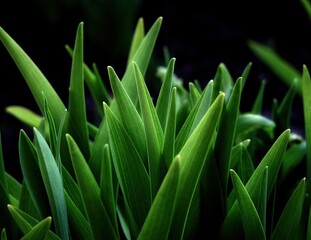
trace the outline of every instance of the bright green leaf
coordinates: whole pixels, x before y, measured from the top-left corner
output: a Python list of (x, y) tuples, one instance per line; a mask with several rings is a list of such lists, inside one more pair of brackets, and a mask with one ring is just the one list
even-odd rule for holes
[(34, 127), (38, 128), (41, 123), (42, 119), (43, 120), (42, 116), (41, 116), (29, 109), (22, 106), (17, 106), (16, 105), (12, 106), (6, 107), (5, 111), (12, 115), (19, 120), (25, 124), (30, 127)]

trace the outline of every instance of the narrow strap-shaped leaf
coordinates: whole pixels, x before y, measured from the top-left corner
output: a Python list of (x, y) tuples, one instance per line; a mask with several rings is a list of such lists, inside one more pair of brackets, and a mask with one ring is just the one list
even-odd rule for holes
[(49, 214), (49, 209), (48, 200), (45, 189), (42, 177), (40, 174), (40, 169), (38, 163), (35, 147), (31, 141), (23, 130), (21, 130), (19, 136), (19, 154), (20, 164), (24, 179), (26, 185), (31, 198), (37, 211), (42, 219)]
[(137, 63), (133, 62), (134, 71), (135, 75), (140, 106), (142, 114), (142, 118), (144, 123), (145, 132), (147, 147), (150, 180), (151, 184), (151, 195), (153, 199), (163, 179), (165, 172), (165, 167), (164, 163), (161, 158), (162, 154), (162, 149), (164, 137), (162, 128), (150, 95), (147, 88), (142, 74), (139, 69)]
[(237, 82), (235, 84), (229, 99), (225, 107), (221, 116), (219, 128), (217, 135), (215, 146), (215, 156), (217, 160), (219, 172), (220, 177), (222, 186), (222, 190), (226, 197), (227, 189), (229, 173), (230, 164), (231, 158), (231, 153), (235, 138), (235, 134), (238, 116), (239, 116), (239, 110), (241, 94), (242, 86), (242, 79), (238, 78)]
[(50, 110), (55, 120), (56, 128), (60, 124), (65, 107), (60, 98), (55, 91), (48, 81), (39, 69), (35, 64), (19, 45), (6, 33), (4, 29), (0, 27), (0, 39), (4, 45), (22, 74), (36, 101), (43, 114), (44, 108), (44, 101), (42, 97), (42, 92), (44, 92), (48, 101), (53, 103)]
[(238, 171), (241, 181), (242, 179), (243, 184), (246, 184), (249, 179), (253, 173), (254, 171), (254, 166), (250, 155), (248, 151), (244, 145), (242, 143), (240, 150), (240, 160), (238, 166)]
[(178, 155), (173, 162), (163, 181), (155, 198), (152, 204), (149, 212), (144, 224), (138, 237), (138, 239), (156, 239), (160, 236), (156, 236), (155, 233), (161, 234), (161, 239), (167, 239), (174, 211), (175, 202), (179, 179), (180, 167), (180, 159)]
[(242, 78), (242, 89), (243, 91), (246, 81), (248, 78), (249, 73), (252, 66), (252, 62), (249, 62), (243, 71), (241, 76)]
[(167, 67), (163, 83), (162, 83), (160, 91), (158, 97), (156, 105), (156, 108), (157, 114), (163, 130), (165, 129), (168, 114), (167, 103), (170, 102), (170, 97), (171, 91), (173, 84), (173, 80), (174, 68), (176, 59), (172, 58), (169, 63)]
[[(305, 132), (306, 144), (306, 152), (307, 172), (307, 176), (311, 176), (311, 110), (310, 112), (311, 104), (311, 94), (310, 96), (311, 90), (311, 81), (310, 77), (309, 72), (306, 66), (304, 64), (303, 68), (302, 83), (302, 97), (303, 103), (304, 123)], [(307, 188), (306, 192), (311, 193), (311, 181), (310, 177), (306, 179), (307, 183)]]
[(143, 122), (134, 104), (127, 93), (118, 77), (112, 67), (108, 67), (108, 72), (111, 86), (114, 96), (115, 101), (117, 105), (119, 111), (120, 119), (122, 122), (132, 141), (140, 155), (141, 159), (143, 160), (146, 167), (148, 166), (147, 158), (146, 141), (144, 126)]
[(194, 107), (197, 102), (199, 99), (201, 94), (200, 93), (196, 88), (194, 84), (190, 82), (189, 85), (190, 99), (191, 107)]
[(39, 166), (49, 201), (52, 213), (52, 215), (57, 234), (63, 239), (69, 239), (69, 229), (67, 213), (66, 203), (64, 195), (64, 191), (62, 179), (60, 172), (52, 153), (48, 145), (43, 137), (39, 131), (34, 127), (35, 144), (37, 151)]
[(38, 128), (41, 123), (42, 119), (43, 120), (42, 116), (39, 115), (33, 111), (29, 109), (22, 106), (14, 105), (13, 106), (9, 106), (5, 108), (6, 112), (10, 114), (25, 124), (30, 127), (34, 127)]
[(288, 201), (280, 217), (271, 237), (271, 240), (275, 240), (280, 239), (289, 240), (294, 239), (297, 237), (297, 233), (299, 228), (299, 224), (301, 224), (301, 215), (303, 207), (304, 200), (305, 198), (305, 193), (306, 189), (305, 178), (300, 181), (300, 182)]
[(83, 55), (83, 23), (80, 23), (78, 27), (76, 36), (75, 45), (73, 53), (72, 63), (70, 84), (69, 93), (69, 109), (70, 117), (71, 121), (69, 126), (70, 130), (70, 134), (74, 137), (79, 147), (86, 158), (88, 159), (90, 154), (89, 149), (88, 130), (87, 126), (86, 113), (85, 99), (84, 90), (84, 78)]
[(262, 110), (263, 101), (264, 97), (264, 93), (266, 85), (266, 81), (264, 80), (260, 82), (262, 83), (261, 84), (255, 100), (253, 104), (251, 112), (254, 114), (260, 114)]
[(255, 41), (250, 41), (248, 45), (258, 58), (262, 60), (271, 70), (283, 80), (286, 84), (291, 85), (296, 78), (297, 82), (297, 89), (300, 94), (302, 90), (301, 87), (301, 75), (297, 69), (292, 65), (286, 61), (280, 56), (271, 48), (265, 45), (259, 43)]
[(176, 87), (174, 87), (172, 91), (172, 95), (170, 105), (169, 111), (168, 113), (166, 127), (164, 133), (163, 155), (163, 158), (166, 165), (166, 168), (169, 168), (173, 159), (175, 155), (175, 144), (176, 124)]
[(116, 230), (118, 229), (118, 226), (116, 212), (116, 193), (117, 189), (115, 189), (113, 168), (112, 159), (111, 159), (109, 146), (107, 143), (104, 147), (104, 152), (102, 160), (101, 176), (100, 183), (100, 192), (102, 201), (105, 206), (106, 206), (107, 212)]
[[(155, 21), (155, 22), (150, 29), (142, 41), (135, 53), (132, 60), (137, 63), (142, 73), (145, 74), (151, 55), (153, 51), (156, 40), (161, 26), (162, 20), (162, 16)], [(99, 181), (99, 175), (100, 164), (101, 164), (98, 160), (102, 154), (103, 148), (102, 149), (103, 144), (108, 143), (108, 138), (106, 121), (105, 120), (101, 123), (93, 146), (91, 152), (90, 165), (92, 169), (97, 180)], [(126, 72), (122, 79), (122, 83), (128, 94), (134, 103), (136, 103), (138, 99), (135, 78), (133, 68), (130, 64), (127, 68)], [(110, 108), (115, 112), (117, 108), (115, 100), (110, 103)]]
[[(162, 17), (159, 17), (154, 23), (142, 41), (135, 53), (132, 59), (132, 61), (136, 62), (143, 76), (145, 75), (153, 49), (162, 23)], [(132, 64), (129, 64), (123, 77), (122, 80), (123, 85), (133, 102), (136, 102), (138, 98), (137, 91), (134, 74), (134, 70)]]
[(306, 148), (307, 144), (306, 141), (302, 141), (301, 143), (297, 144), (295, 144), (288, 149), (285, 154), (282, 166), (281, 165), (280, 183), (282, 183), (286, 178), (295, 168), (297, 166), (303, 161), (306, 154)]
[(140, 45), (143, 40), (145, 35), (144, 24), (143, 18), (139, 18), (139, 19), (136, 26), (132, 40), (130, 49), (128, 57), (127, 65), (130, 65), (131, 61), (132, 61), (135, 54)]
[(234, 170), (230, 170), (230, 173), (239, 206), (239, 207), (244, 228), (245, 235), (246, 239), (253, 239), (264, 240), (266, 239), (264, 229), (256, 209), (252, 200), (242, 182), (239, 177)]
[[(270, 167), (269, 168), (268, 180), (267, 193), (267, 197), (269, 197), (271, 193), (277, 178), (279, 170), (281, 166), (283, 159), (284, 154), (288, 143), (291, 130), (287, 129), (279, 136), (261, 161), (257, 167), (249, 180), (245, 186), (253, 202), (257, 202), (259, 198), (261, 193), (260, 189), (262, 185), (262, 180), (263, 172), (266, 171), (266, 166)], [(229, 211), (222, 225), (221, 230), (221, 237), (225, 239), (230, 238), (234, 239), (241, 234), (241, 225), (242, 223), (239, 214), (238, 205), (236, 201)]]
[[(39, 223), (39, 221), (30, 216), (30, 215), (19, 209), (18, 208), (11, 205), (9, 205), (7, 206), (14, 220), (18, 226), (22, 233), (27, 234), (35, 225)], [(46, 237), (47, 240), (60, 240), (59, 236), (58, 236), (53, 232), (49, 230)]]
[(77, 207), (77, 206), (70, 197), (65, 190), (65, 197), (67, 205), (69, 223), (71, 227), (75, 231), (71, 231), (71, 234), (74, 239), (85, 240), (94, 240), (90, 224), (85, 217), (81, 212), (81, 209)]
[(78, 183), (81, 191), (82, 197), (86, 210), (91, 227), (93, 235), (95, 239), (102, 239), (106, 237), (110, 239), (118, 239), (117, 233), (115, 231), (100, 197), (100, 190), (92, 173), (82, 153), (74, 140), (69, 134), (66, 135), (71, 157), (72, 162)]
[(41, 239), (45, 239), (46, 236), (50, 227), (52, 220), (52, 218), (51, 217), (47, 217), (41, 221), (36, 225), (25, 235), (20, 239), (22, 240), (26, 240)]
[[(6, 191), (2, 183), (0, 183), (0, 225), (2, 227), (7, 229), (9, 237), (13, 237), (16, 232), (16, 230), (17, 230), (13, 220), (7, 208), (7, 205), (10, 204), (9, 193), (7, 192)], [(13, 236), (10, 236), (11, 233)]]
[(304, 8), (308, 15), (310, 22), (311, 20), (311, 4), (309, 0), (301, 0), (301, 2)]
[(1, 240), (7, 240), (7, 237), (6, 230), (4, 227), (1, 231)]
[(213, 79), (214, 82), (213, 89), (212, 101), (216, 100), (215, 99), (218, 95), (220, 91), (224, 92), (225, 94), (226, 99), (228, 99), (232, 90), (233, 85), (233, 81), (231, 76), (229, 72), (224, 63), (220, 63), (218, 67), (215, 75)]
[(176, 209), (173, 224), (172, 239), (180, 239), (184, 232), (187, 218), (193, 197), (196, 190), (207, 155), (209, 148), (213, 141), (213, 136), (218, 125), (224, 102), (224, 94), (220, 93), (219, 95), (206, 113), (181, 150), (179, 154), (181, 157), (181, 166), (180, 179), (176, 203)]
[(262, 181), (262, 185), (260, 191), (260, 195), (258, 199), (258, 203), (254, 203), (257, 209), (258, 214), (261, 220), (261, 222), (265, 232), (266, 232), (267, 216), (267, 207), (268, 195), (267, 197), (268, 179), (269, 174), (268, 170), (268, 166), (266, 166), (265, 170), (263, 173)]
[(125, 199), (128, 204), (131, 211), (139, 228), (142, 226), (151, 205), (151, 198), (150, 179), (142, 161), (138, 153), (124, 128), (108, 106), (104, 104), (105, 115), (107, 120), (112, 158), (117, 177)]
[(176, 138), (176, 152), (180, 151), (187, 140), (200, 121), (202, 117), (210, 106), (211, 102), (212, 91), (213, 85), (213, 81), (210, 81), (205, 88), (199, 100), (194, 108), (192, 109), (183, 125)]

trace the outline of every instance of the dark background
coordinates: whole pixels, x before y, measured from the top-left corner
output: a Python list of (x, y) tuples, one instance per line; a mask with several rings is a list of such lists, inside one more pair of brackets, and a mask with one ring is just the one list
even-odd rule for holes
[[(67, 102), (71, 60), (64, 48), (65, 44), (73, 45), (78, 24), (83, 20), (85, 32), (85, 62), (89, 65), (96, 62), (105, 82), (108, 83), (106, 68), (109, 65), (113, 66), (119, 76), (123, 75), (131, 39), (138, 17), (144, 17), (146, 31), (160, 15), (164, 19), (152, 61), (155, 65), (164, 64), (163, 47), (167, 47), (172, 57), (176, 57), (175, 73), (183, 80), (186, 86), (189, 81), (197, 80), (204, 85), (214, 76), (218, 65), (222, 62), (226, 64), (233, 78), (237, 79), (249, 62), (254, 63), (243, 95), (241, 111), (249, 111), (262, 80), (266, 79), (265, 110), (268, 115), (273, 98), (282, 99), (288, 87), (261, 62), (256, 57), (247, 46), (247, 41), (251, 39), (270, 45), (285, 59), (301, 71), (303, 64), (310, 65), (311, 55), (310, 21), (299, 0), (284, 1), (246, 1), (242, 0), (232, 1), (189, 1), (185, 3), (169, 1), (118, 0), (114, 1), (96, 0), (71, 0), (61, 1), (36, 0), (32, 1), (6, 1), (0, 4), (0, 24), (20, 45), (29, 55), (49, 80), (66, 104)], [(1, 81), (0, 108), (0, 123), (5, 162), (9, 172), (18, 170), (14, 163), (18, 161), (17, 148), (17, 138), (20, 129), (26, 127), (4, 111), (6, 106), (17, 104), (25, 106), (34, 110), (38, 110), (27, 86), (15, 65), (4, 48), (0, 45), (0, 73)], [(294, 117), (293, 126), (298, 132), (301, 128), (301, 100), (298, 96), (295, 101), (297, 112)], [(154, 82), (159, 81), (153, 74), (154, 69), (150, 69), (148, 80), (151, 91), (156, 94), (158, 90)]]

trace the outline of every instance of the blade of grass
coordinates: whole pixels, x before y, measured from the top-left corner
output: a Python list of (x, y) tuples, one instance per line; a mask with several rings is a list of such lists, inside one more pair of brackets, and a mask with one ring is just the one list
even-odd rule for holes
[(87, 126), (86, 113), (85, 101), (84, 88), (84, 83), (83, 52), (83, 23), (80, 23), (77, 30), (73, 55), (70, 84), (69, 93), (69, 112), (71, 121), (69, 125), (69, 132), (74, 138), (85, 157), (88, 159), (90, 154), (89, 149), (88, 130)]
[(6, 174), (4, 163), (3, 155), (2, 140), (1, 133), (0, 136), (0, 185), (1, 183), (6, 193), (10, 192), (8, 190), (8, 185), (6, 177), (4, 176), (6, 176), (5, 172)]
[(37, 114), (31, 110), (22, 106), (21, 106), (13, 105), (15, 106), (10, 106), (5, 108), (5, 111), (13, 116), (23, 123), (30, 127), (34, 127), (38, 128), (41, 123), (42, 119), (43, 120), (42, 116), (41, 116)]
[(143, 40), (145, 35), (144, 24), (143, 18), (139, 18), (139, 19), (136, 26), (133, 36), (130, 49), (128, 58), (127, 65), (130, 65), (131, 62), (140, 45)]
[(50, 217), (48, 217), (41, 221), (36, 225), (25, 235), (20, 239), (22, 240), (26, 240), (41, 239), (45, 239), (46, 236), (50, 227), (52, 220), (52, 218)]
[[(288, 143), (291, 130), (287, 129), (279, 136), (266, 154), (261, 161), (257, 167), (249, 180), (245, 186), (254, 203), (260, 198), (261, 191), (260, 191), (262, 180), (263, 172), (266, 171), (266, 166), (270, 167), (269, 168), (268, 180), (267, 193), (267, 197), (269, 197), (271, 193), (277, 178), (279, 170), (281, 166), (283, 159), (284, 154)], [(225, 239), (232, 238), (234, 239), (241, 234), (241, 220), (239, 214), (238, 205), (236, 201), (229, 211), (225, 219), (221, 228), (221, 237)]]
[(239, 116), (239, 110), (241, 94), (242, 86), (242, 78), (238, 78), (234, 86), (231, 94), (221, 116), (220, 123), (215, 145), (215, 153), (216, 161), (218, 166), (220, 178), (222, 186), (222, 190), (225, 197), (227, 194), (227, 189), (229, 174), (230, 164), (232, 152), (232, 149), (234, 142), (238, 116)]
[(291, 64), (286, 61), (280, 56), (271, 48), (265, 45), (259, 43), (255, 41), (249, 41), (248, 45), (249, 47), (259, 59), (260, 59), (278, 76), (287, 84), (290, 86), (296, 79), (297, 81), (297, 89), (300, 94), (301, 94), (302, 89), (301, 82), (301, 75), (298, 70), (294, 68)]
[(12, 58), (19, 69), (32, 93), (42, 113), (43, 113), (44, 109), (44, 100), (42, 97), (42, 92), (44, 92), (48, 101), (54, 103), (51, 107), (51, 112), (55, 120), (56, 128), (60, 124), (65, 107), (60, 98), (55, 91), (43, 74), (35, 64), (19, 45), (6, 33), (4, 29), (0, 27), (0, 39), (6, 48), (8, 52)]
[(175, 63), (176, 59), (172, 58), (169, 62), (166, 71), (163, 83), (162, 83), (160, 91), (158, 97), (156, 105), (156, 108), (157, 114), (163, 130), (164, 130), (167, 122), (168, 109), (167, 108), (167, 103), (170, 102), (170, 96), (171, 90), (173, 86), (173, 78)]
[(38, 164), (37, 155), (35, 147), (31, 141), (23, 130), (21, 130), (19, 136), (19, 152), (20, 164), (24, 180), (32, 200), (36, 209), (40, 216), (42, 220), (44, 216), (49, 216), (49, 209), (48, 200), (43, 182), (42, 176), (40, 174), (40, 169)]
[(309, 0), (301, 0), (301, 4), (302, 4), (305, 10), (308, 15), (310, 22), (311, 20), (311, 4)]
[(7, 240), (6, 230), (4, 227), (1, 231), (1, 240)]
[(91, 227), (93, 235), (95, 239), (101, 239), (105, 238), (114, 239), (118, 239), (117, 234), (110, 220), (106, 209), (101, 200), (100, 193), (100, 189), (82, 153), (75, 142), (73, 138), (67, 133), (66, 136), (70, 152), (72, 162), (78, 183), (81, 191), (82, 197), (86, 210)]
[(242, 78), (242, 89), (243, 91), (247, 78), (248, 80), (249, 73), (252, 66), (252, 62), (249, 62), (243, 71), (241, 76)]
[(146, 168), (148, 166), (146, 144), (146, 139), (145, 135), (144, 124), (134, 104), (127, 93), (118, 77), (112, 67), (108, 67), (108, 71), (111, 87), (115, 98), (114, 98), (117, 105), (119, 112), (121, 122), (122, 121), (123, 125), (131, 138), (131, 140), (135, 146), (135, 147), (139, 153), (141, 158), (144, 162)]
[(147, 88), (142, 74), (139, 69), (137, 64), (133, 61), (133, 66), (135, 75), (139, 100), (145, 131), (146, 138), (148, 159), (149, 167), (149, 171), (151, 187), (151, 195), (153, 200), (163, 179), (165, 172), (165, 167), (164, 163), (161, 158), (162, 154), (162, 149), (164, 137), (162, 128), (150, 95)]
[(181, 239), (185, 231), (185, 226), (187, 223), (187, 216), (189, 215), (189, 211), (194, 194), (198, 185), (201, 174), (209, 148), (213, 141), (213, 137), (221, 115), (224, 102), (224, 94), (221, 92), (209, 109), (205, 114), (198, 125), (193, 132), (179, 153), (182, 159), (181, 164), (180, 179), (176, 201), (176, 209), (173, 221), (174, 222), (171, 237), (174, 239)]
[(173, 162), (163, 181), (159, 190), (152, 204), (149, 212), (142, 228), (138, 237), (138, 239), (153, 239), (155, 233), (161, 233), (161, 239), (167, 239), (168, 237), (169, 231), (173, 215), (176, 196), (178, 185), (179, 180), (180, 164), (180, 159), (178, 155)]
[(264, 229), (257, 211), (252, 200), (242, 182), (239, 177), (235, 171), (231, 169), (230, 172), (231, 177), (239, 206), (239, 207), (244, 228), (245, 235), (246, 239), (266, 239)]
[(104, 103), (105, 114), (107, 121), (109, 133), (110, 144), (113, 163), (120, 186), (125, 199), (130, 209), (139, 228), (141, 228), (149, 210), (151, 203), (151, 197), (150, 180), (148, 174), (140, 157), (123, 126), (121, 124), (108, 106)]
[(63, 184), (61, 175), (58, 167), (51, 151), (48, 145), (43, 137), (39, 131), (34, 127), (35, 144), (37, 151), (39, 166), (42, 177), (48, 197), (51, 209), (54, 223), (56, 229), (56, 233), (63, 239), (69, 239), (69, 230), (67, 212), (66, 201), (65, 201)]
[(251, 112), (254, 114), (260, 114), (262, 110), (263, 101), (264, 97), (264, 93), (266, 85), (266, 81), (264, 80), (260, 82), (262, 83), (261, 84), (255, 100), (253, 104)]
[(307, 186), (307, 193), (311, 193), (311, 141), (311, 110), (310, 112), (311, 104), (311, 94), (310, 96), (311, 88), (311, 81), (310, 77), (309, 72), (306, 66), (304, 64), (303, 68), (302, 81), (302, 96), (303, 104), (304, 124), (305, 130), (306, 148), (306, 152), (307, 172), (307, 178), (306, 182)]
[[(33, 217), (19, 209), (18, 208), (11, 205), (8, 205), (7, 207), (9, 211), (22, 233), (27, 234), (35, 225), (39, 223), (39, 221), (33, 218)], [(47, 240), (61, 240), (55, 233), (50, 230), (49, 230), (46, 237)]]
[(300, 223), (302, 210), (305, 197), (306, 185), (306, 180), (305, 178), (300, 181), (300, 182), (288, 201), (280, 217), (271, 237), (271, 240), (284, 239), (284, 240), (288, 239), (289, 240), (294, 239), (296, 238)]

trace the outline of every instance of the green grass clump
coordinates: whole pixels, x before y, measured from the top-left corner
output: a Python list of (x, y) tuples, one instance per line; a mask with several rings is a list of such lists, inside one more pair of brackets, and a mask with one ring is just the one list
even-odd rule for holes
[[(105, 87), (96, 65), (91, 69), (85, 64), (83, 58), (83, 23), (79, 24), (73, 49), (65, 47), (73, 59), (69, 87), (69, 102), (65, 104), (42, 73), (18, 44), (0, 27), (0, 39), (22, 74), (41, 112), (39, 115), (23, 106), (8, 106), (7, 111), (33, 129), (33, 135), (21, 130), (18, 143), (19, 157), (23, 178), (19, 183), (5, 168), (6, 163), (0, 154), (0, 221), (1, 239), (206, 239), (310, 239), (310, 160), (310, 139), (308, 130), (311, 126), (310, 104), (311, 98), (308, 94), (311, 84), (307, 66), (302, 67), (302, 91), (307, 134), (305, 138), (290, 132), (291, 108), (296, 91), (294, 84), (279, 104), (273, 104), (273, 115), (271, 119), (261, 114), (264, 92), (264, 85), (259, 89), (252, 109), (247, 112), (240, 112), (241, 101), (247, 101), (242, 95), (252, 64), (248, 64), (237, 80), (233, 79), (225, 65), (220, 63), (213, 79), (205, 87), (194, 81), (186, 88), (174, 73), (175, 58), (170, 59), (166, 66), (159, 67), (158, 75), (162, 83), (158, 96), (151, 96), (144, 79), (163, 18), (158, 18), (146, 34), (142, 18), (138, 22), (131, 47), (126, 70), (121, 79), (110, 65), (107, 69), (110, 87)], [(89, 122), (85, 101), (85, 85), (92, 96), (101, 122)], [(309, 166), (302, 176), (293, 174), (294, 170), (305, 165)]]

